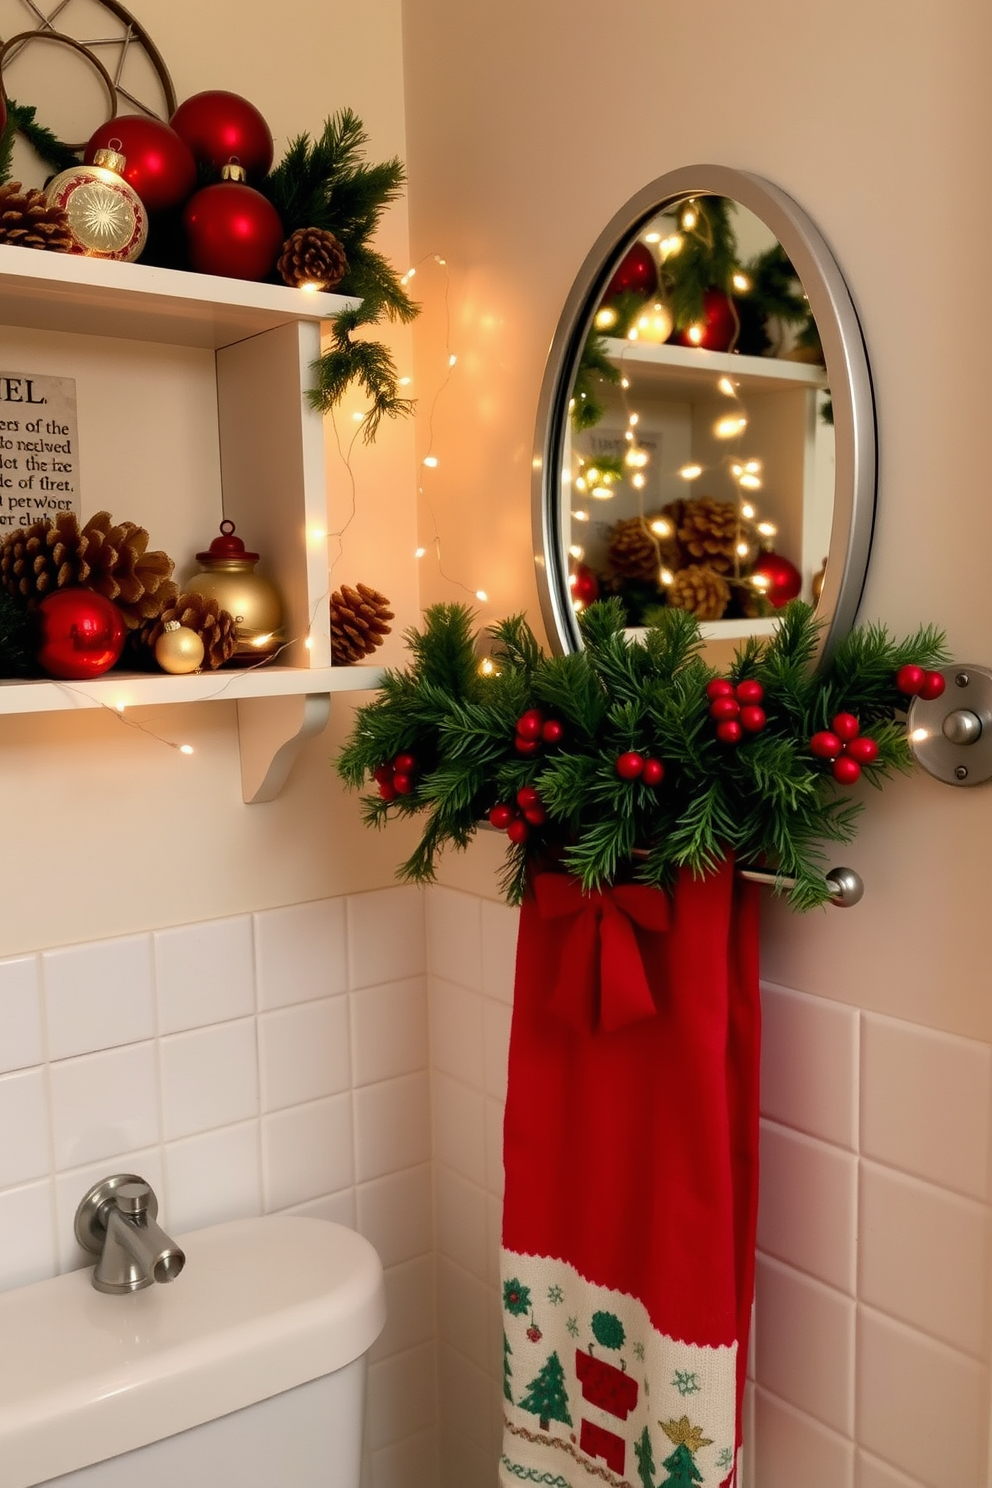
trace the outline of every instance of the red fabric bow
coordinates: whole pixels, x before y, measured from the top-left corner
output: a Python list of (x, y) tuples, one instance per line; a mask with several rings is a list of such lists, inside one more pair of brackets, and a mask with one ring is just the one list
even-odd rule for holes
[(548, 1003), (555, 1012), (580, 1032), (599, 1026), (606, 1033), (655, 1015), (656, 1010), (633, 925), (655, 933), (669, 930), (670, 916), (669, 898), (661, 890), (645, 885), (625, 885), (585, 892), (577, 880), (564, 874), (545, 873), (534, 876), (533, 887), (539, 912), (543, 919), (572, 918), (572, 923), (565, 929), (557, 978)]

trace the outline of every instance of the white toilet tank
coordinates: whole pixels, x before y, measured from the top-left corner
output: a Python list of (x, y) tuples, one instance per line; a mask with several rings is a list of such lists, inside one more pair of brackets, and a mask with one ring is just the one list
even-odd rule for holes
[(365, 1354), (384, 1325), (385, 1309), (381, 1265), (373, 1248), (357, 1233), (327, 1221), (288, 1216), (269, 1216), (222, 1224), (178, 1237), (186, 1256), (186, 1268), (174, 1282), (116, 1297), (95, 1291), (88, 1268), (0, 1295), (0, 1488), (28, 1488), (53, 1481), (61, 1488), (293, 1488), (359, 1488)]

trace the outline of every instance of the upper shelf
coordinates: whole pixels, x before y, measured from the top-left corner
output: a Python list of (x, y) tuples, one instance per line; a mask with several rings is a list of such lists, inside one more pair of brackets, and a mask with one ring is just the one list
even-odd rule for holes
[(829, 386), (823, 365), (781, 359), (751, 356), (666, 344), (656, 344), (617, 338), (605, 338), (607, 353), (611, 360), (635, 369), (641, 384), (648, 384), (654, 380), (664, 384), (665, 397), (689, 402), (698, 399), (701, 393), (717, 393), (716, 382), (724, 376), (747, 384), (752, 390), (775, 391), (800, 388), (826, 390)]
[(93, 680), (75, 681), (0, 679), (0, 715), (65, 711), (102, 707), (118, 711), (131, 707), (265, 697), (293, 696), (305, 693), (329, 694), (378, 689), (382, 675), (382, 667), (363, 664), (306, 669), (273, 665), (245, 669), (229, 668), (184, 675), (170, 675), (112, 670)]
[(0, 324), (216, 350), (290, 322), (325, 320), (361, 302), (339, 295), (108, 260), (0, 245)]

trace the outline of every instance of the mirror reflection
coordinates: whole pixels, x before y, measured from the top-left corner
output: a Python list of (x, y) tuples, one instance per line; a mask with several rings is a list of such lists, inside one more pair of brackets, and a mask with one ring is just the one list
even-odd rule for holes
[(820, 333), (804, 286), (786, 250), (763, 220), (730, 196), (701, 193), (670, 200), (622, 245), (610, 278), (586, 308), (580, 353), (561, 426), (559, 556), (573, 611), (607, 594), (620, 596), (632, 628), (648, 623), (663, 605), (693, 611), (707, 634), (728, 637), (771, 632), (776, 610), (796, 596), (816, 603), (822, 588), (834, 514), (835, 456), (832, 403)]

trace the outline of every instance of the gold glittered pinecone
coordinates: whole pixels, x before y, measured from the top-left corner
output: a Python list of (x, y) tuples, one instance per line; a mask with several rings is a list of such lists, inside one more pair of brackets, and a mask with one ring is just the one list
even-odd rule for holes
[(692, 612), (699, 621), (717, 620), (723, 616), (730, 600), (730, 586), (722, 575), (706, 565), (695, 564), (677, 571), (668, 590), (668, 606)]
[(75, 513), (61, 513), (52, 521), (43, 521), (9, 534), (0, 545), (0, 585), (31, 610), (48, 594), (63, 587), (82, 587), (94, 590), (117, 605), (129, 630), (156, 616), (177, 597), (178, 588), (171, 580), (174, 563), (163, 551), (147, 552), (148, 531), (131, 522), (115, 523), (108, 512), (97, 512), (81, 530)]
[(673, 503), (663, 510), (676, 521), (678, 538), (684, 548), (688, 562), (701, 563), (720, 573), (734, 572), (737, 546), (741, 540), (751, 544), (755, 537), (753, 526), (741, 518), (737, 504), (731, 501), (718, 501), (707, 496)]
[(181, 594), (161, 612), (158, 617), (145, 623), (129, 637), (128, 656), (133, 665), (153, 668), (156, 664), (154, 654), (155, 644), (164, 632), (166, 624), (173, 621), (195, 632), (204, 644), (204, 656), (201, 666), (205, 671), (220, 668), (233, 656), (237, 646), (237, 630), (235, 618), (212, 597), (192, 591)]
[(21, 182), (13, 181), (0, 186), (0, 243), (57, 252), (70, 252), (73, 246), (73, 237), (69, 230), (67, 214), (62, 208), (48, 205), (43, 191), (34, 189), (22, 191)]
[[(607, 557), (607, 579), (631, 580), (657, 584), (661, 568), (676, 568), (680, 566), (680, 555), (675, 537), (674, 524), (660, 512), (621, 520), (610, 529)], [(656, 531), (651, 524), (664, 522), (666, 530)]]
[(332, 290), (341, 282), (348, 270), (348, 262), (343, 246), (335, 235), (329, 231), (317, 228), (303, 228), (295, 230), (286, 241), (278, 262), (278, 270), (285, 283), (294, 288), (309, 283), (323, 290)]
[(353, 589), (344, 584), (330, 596), (330, 620), (332, 664), (347, 665), (360, 661), (379, 647), (391, 628), (386, 622), (394, 618), (387, 599), (375, 589), (360, 583)]

